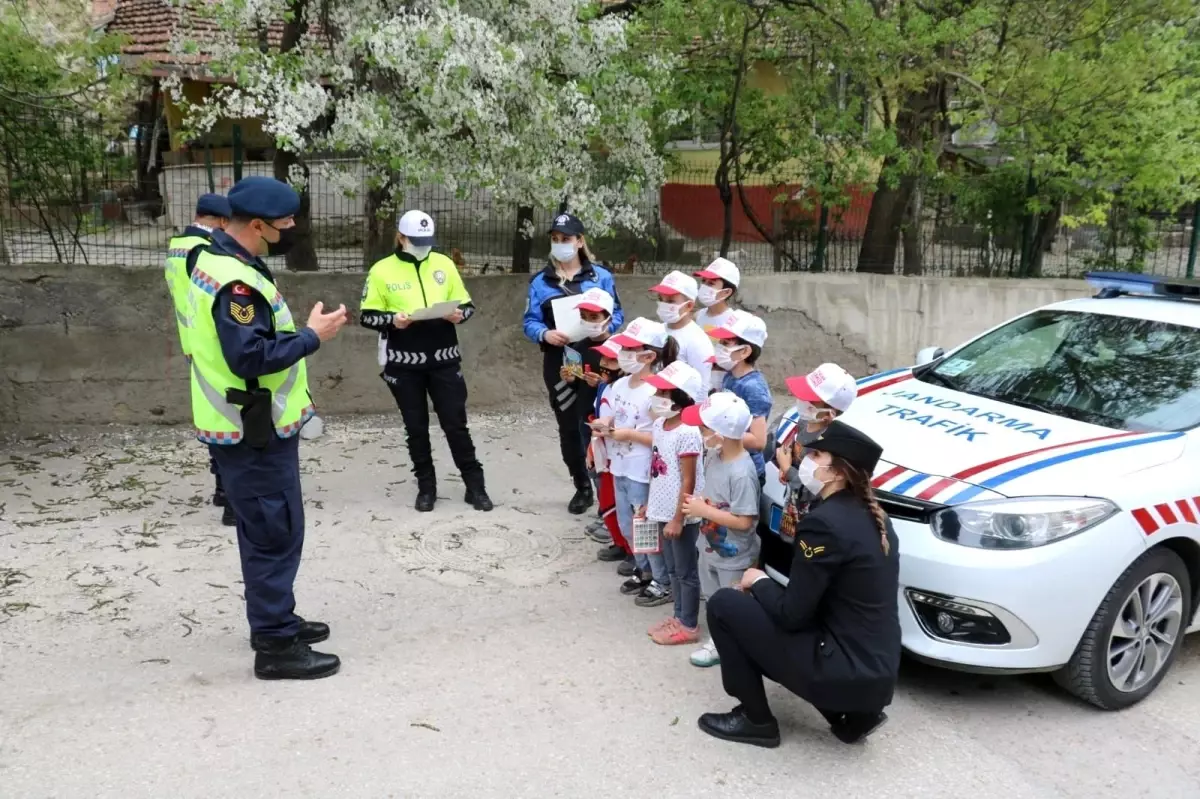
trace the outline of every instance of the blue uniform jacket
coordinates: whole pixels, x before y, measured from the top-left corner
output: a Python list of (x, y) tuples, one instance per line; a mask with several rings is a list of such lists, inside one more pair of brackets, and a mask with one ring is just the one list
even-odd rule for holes
[(559, 278), (553, 265), (549, 264), (531, 279), (528, 290), (527, 306), (523, 319), (524, 333), (530, 340), (547, 348), (543, 341), (544, 334), (553, 327), (554, 322), (550, 304), (551, 300), (564, 296), (580, 294), (591, 288), (598, 287), (609, 293), (614, 299), (614, 308), (610, 330), (615, 333), (623, 325), (624, 317), (612, 274), (604, 267), (584, 261), (580, 272), (564, 284)]
[[(275, 331), (270, 301), (250, 287), (236, 281), (221, 287), (213, 305), (213, 316), (223, 355), (232, 372), (246, 381), (285, 370), (298, 361), (316, 351), (321, 344), (316, 332), (306, 327), (291, 333)], [(213, 243), (206, 248), (213, 254), (235, 257), (273, 281), (270, 271), (262, 261), (246, 252), (235, 240), (221, 231), (213, 231)], [(188, 255), (187, 270), (190, 276), (200, 250), (199, 246)], [(230, 305), (237, 305), (241, 313), (233, 314)], [(252, 316), (243, 310), (250, 306), (254, 308)], [(250, 317), (248, 322), (239, 321)]]

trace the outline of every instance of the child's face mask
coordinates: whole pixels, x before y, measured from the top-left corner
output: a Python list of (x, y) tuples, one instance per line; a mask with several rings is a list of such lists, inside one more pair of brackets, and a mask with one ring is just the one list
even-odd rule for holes
[(735, 344), (730, 346), (720, 345), (714, 348), (714, 353), (716, 365), (724, 371), (731, 371), (735, 365), (745, 357), (743, 353), (747, 348), (739, 344)]
[(651, 399), (650, 408), (650, 415), (655, 418), (671, 418), (678, 415), (679, 411), (674, 407), (674, 403), (667, 397), (656, 396)]
[(638, 359), (638, 353), (621, 351), (618, 356), (618, 361), (621, 371), (627, 374), (632, 375), (639, 373), (646, 366)]

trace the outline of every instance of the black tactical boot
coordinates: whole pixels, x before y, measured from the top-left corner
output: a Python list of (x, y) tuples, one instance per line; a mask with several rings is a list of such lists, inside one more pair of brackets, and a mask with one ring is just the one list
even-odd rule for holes
[(254, 671), (256, 677), (265, 680), (300, 680), (319, 679), (336, 674), (340, 667), (340, 660), (337, 656), (313, 651), (308, 644), (296, 638), (269, 638), (255, 635), (252, 640), (256, 651)]
[(436, 502), (436, 492), (431, 490), (419, 490), (414, 507), (419, 512), (429, 512), (433, 510)]
[[(328, 639), (331, 631), (328, 625), (320, 622), (313, 622), (301, 620), (298, 639), (301, 643), (309, 645), (322, 642)], [(251, 636), (251, 649), (257, 649), (260, 643), (266, 639), (260, 636)]]
[(576, 515), (580, 515), (586, 512), (594, 502), (594, 494), (590, 485), (578, 488), (568, 505), (569, 512)]
[(222, 516), (222, 524), (225, 526), (236, 526), (237, 521), (235, 512), (232, 506), (227, 504), (223, 507)]
[(482, 487), (477, 488), (468, 488), (464, 497), (464, 501), (478, 511), (489, 512), (493, 510), (494, 506), (486, 492)]
[(212, 499), (212, 505), (220, 507), (227, 507), (227, 499), (224, 491), (219, 485), (215, 490)]

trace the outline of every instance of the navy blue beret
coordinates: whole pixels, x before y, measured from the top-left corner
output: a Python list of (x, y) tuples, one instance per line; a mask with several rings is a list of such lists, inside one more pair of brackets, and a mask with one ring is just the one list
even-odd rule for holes
[(228, 198), (233, 216), (248, 219), (257, 218), (267, 220), (279, 219), (295, 215), (299, 209), (300, 201), (298, 193), (286, 183), (264, 176), (249, 176), (241, 180), (229, 191)]
[(222, 195), (210, 193), (199, 196), (196, 206), (195, 216), (211, 216), (225, 218), (230, 218), (232, 215), (230, 204), (227, 198)]

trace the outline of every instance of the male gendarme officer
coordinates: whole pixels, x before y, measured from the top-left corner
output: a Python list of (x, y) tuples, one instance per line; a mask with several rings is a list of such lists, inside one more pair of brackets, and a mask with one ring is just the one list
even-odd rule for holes
[[(196, 204), (194, 221), (184, 229), (181, 235), (173, 237), (168, 244), (168, 252), (165, 261), (165, 277), (174, 307), (181, 350), (186, 359), (190, 360), (191, 351), (187, 336), (192, 324), (192, 315), (188, 297), (189, 276), (186, 269), (187, 257), (193, 249), (210, 243), (213, 231), (224, 228), (231, 214), (229, 202), (223, 195), (208, 193), (200, 196)], [(236, 521), (232, 508), (227, 503), (215, 461), (210, 458), (210, 471), (215, 477), (213, 504), (223, 507), (222, 523), (232, 527)]]
[(228, 194), (232, 218), (225, 232), (214, 231), (212, 244), (194, 250), (189, 259), (189, 300), (195, 307), (190, 339), (192, 351), (192, 408), (198, 439), (209, 444), (235, 515), (256, 675), (262, 679), (310, 679), (333, 675), (341, 664), (336, 656), (312, 651), (309, 645), (326, 639), (331, 631), (325, 624), (305, 621), (295, 613), (294, 585), (305, 535), (298, 458), (298, 432), (314, 411), (307, 384), (306, 357), (335, 335), (347, 319), (344, 305), (329, 314), (318, 301), (303, 328), (299, 330), (261, 255), (284, 254), (294, 241), (294, 216), (300, 198), (287, 184), (258, 175), (238, 182)]

